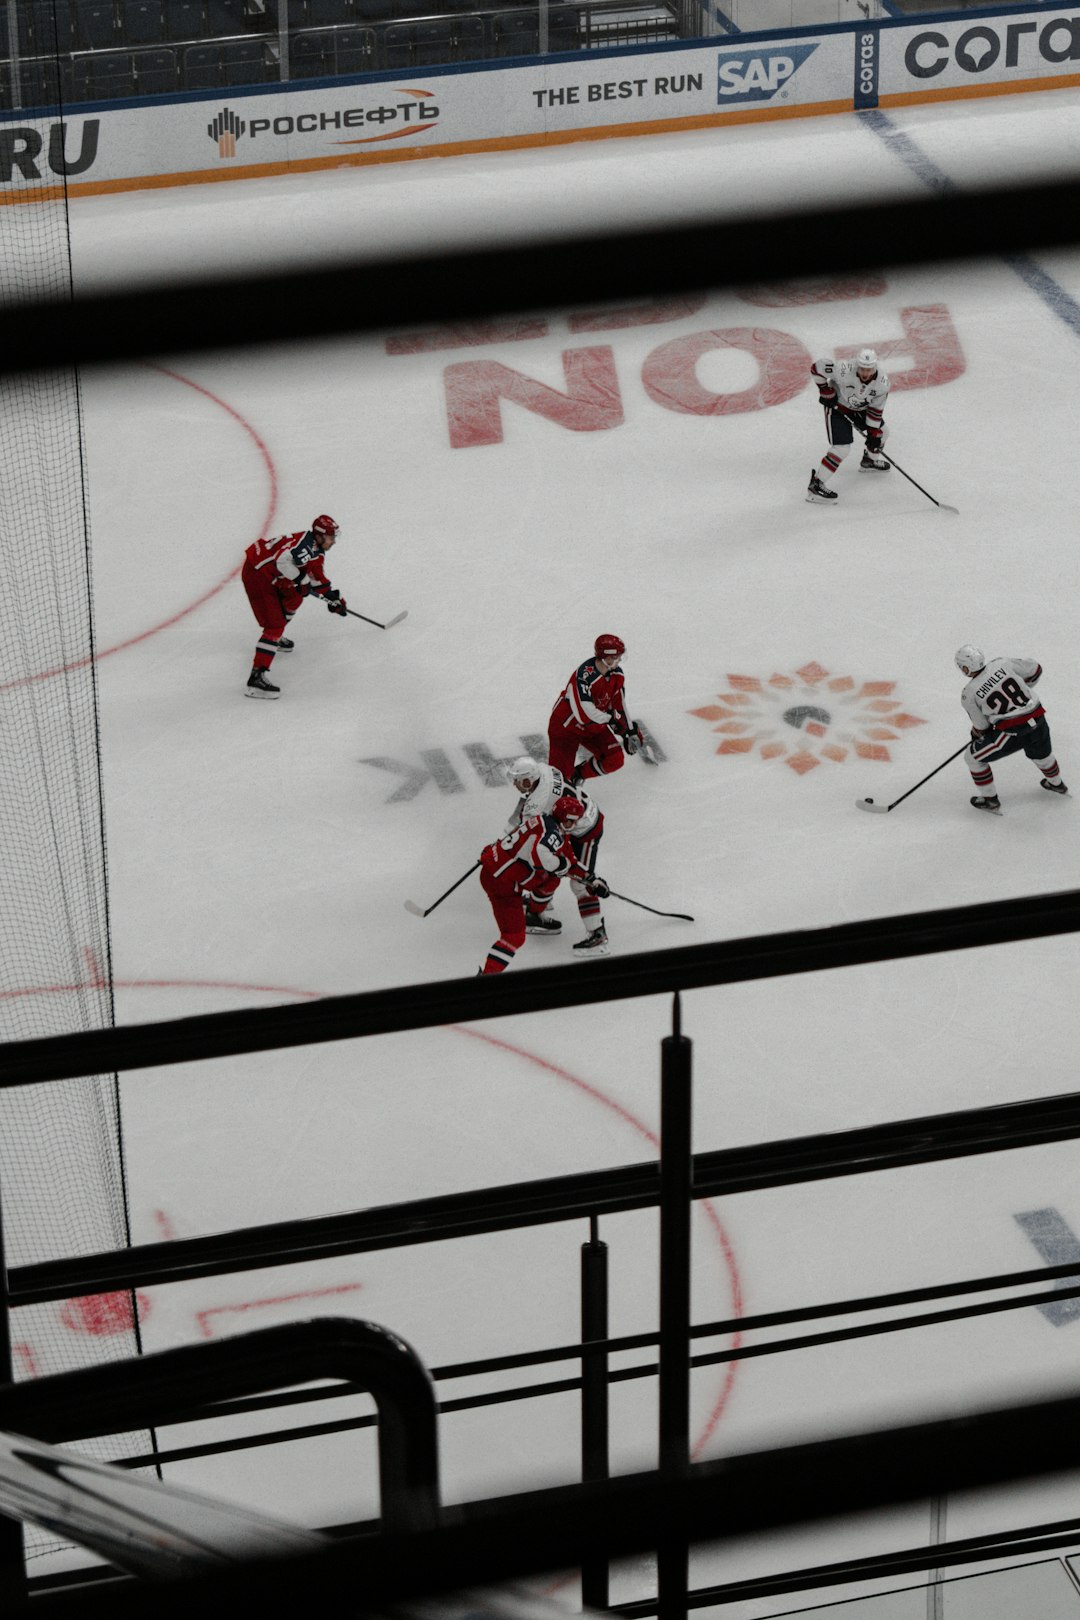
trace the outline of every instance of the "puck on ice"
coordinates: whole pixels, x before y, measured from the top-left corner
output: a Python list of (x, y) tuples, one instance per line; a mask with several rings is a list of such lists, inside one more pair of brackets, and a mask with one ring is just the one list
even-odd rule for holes
[(873, 798), (867, 798), (865, 802), (869, 804), (871, 804), (874, 802)]

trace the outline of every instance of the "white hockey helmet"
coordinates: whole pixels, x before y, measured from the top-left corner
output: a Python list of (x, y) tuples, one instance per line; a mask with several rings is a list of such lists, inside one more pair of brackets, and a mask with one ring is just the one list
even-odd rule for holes
[(879, 361), (876, 351), (872, 348), (866, 347), (860, 350), (856, 358), (856, 367), (859, 372), (866, 369), (876, 373), (879, 365)]
[(955, 652), (955, 661), (959, 670), (968, 677), (972, 676), (984, 668), (986, 663), (986, 657), (982, 650), (976, 646), (969, 644), (964, 644)]
[(540, 776), (540, 767), (532, 756), (523, 755), (518, 757), (506, 767), (507, 780), (512, 783), (522, 780), (537, 782)]

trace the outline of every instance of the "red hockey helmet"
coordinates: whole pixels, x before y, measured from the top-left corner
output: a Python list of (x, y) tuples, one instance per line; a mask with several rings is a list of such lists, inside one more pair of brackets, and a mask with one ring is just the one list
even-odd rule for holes
[(570, 793), (564, 793), (553, 804), (551, 813), (557, 821), (564, 824), (571, 825), (582, 817), (585, 812), (585, 807), (581, 800)]
[(625, 643), (617, 636), (613, 634), (602, 634), (596, 638), (594, 645), (595, 656), (618, 659), (624, 655), (626, 651)]
[(335, 540), (339, 531), (339, 524), (328, 514), (323, 514), (316, 517), (311, 526), (312, 531), (318, 538)]

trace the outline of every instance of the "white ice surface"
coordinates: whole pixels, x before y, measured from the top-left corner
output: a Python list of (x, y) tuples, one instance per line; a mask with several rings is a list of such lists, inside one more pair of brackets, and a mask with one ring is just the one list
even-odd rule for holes
[[(100, 660), (106, 808), (119, 1017), (125, 1022), (471, 974), (495, 932), (475, 880), (422, 923), (402, 903), (430, 904), (501, 830), (513, 793), (482, 785), (464, 745), (517, 754), (600, 629), (626, 638), (628, 695), (669, 756), (655, 772), (635, 760), (597, 790), (609, 822), (599, 866), (613, 886), (656, 907), (694, 912), (693, 926), (608, 902), (613, 951), (691, 943), (1075, 886), (1078, 800), (1048, 797), (1022, 755), (998, 766), (1003, 817), (976, 816), (961, 760), (886, 818), (857, 814), (856, 797), (895, 798), (965, 741), (953, 649), (965, 640), (1042, 659), (1049, 720), (1066, 781), (1080, 783), (1080, 660), (1075, 635), (1080, 467), (1071, 451), (1080, 336), (1004, 262), (889, 273), (877, 297), (762, 310), (725, 294), (669, 324), (582, 335), (553, 313), (545, 338), (395, 357), (377, 340), (131, 367), (85, 378), (98, 633)], [(657, 1050), (669, 1009), (649, 1001), (125, 1077), (124, 1104), (136, 1240), (201, 1232), (650, 1158), (655, 1151)], [(924, 182), (865, 124), (837, 118), (77, 202), (71, 222), (79, 286), (517, 237), (599, 225), (922, 193)], [(1075, 1090), (1077, 941), (1065, 939), (692, 995), (683, 1009), (697, 1058), (696, 1142), (699, 1151)], [(1014, 1214), (1052, 1205), (1080, 1230), (1074, 1147), (1066, 1146), (730, 1200), (695, 1224), (697, 1321), (1037, 1265)], [(157, 1290), (143, 1326), (149, 1348), (326, 1310), (356, 1312), (402, 1332), (431, 1365), (575, 1339), (577, 1229), (558, 1227)], [(1077, 1333), (1032, 1312), (705, 1370), (694, 1379), (701, 1455), (1035, 1393), (1072, 1379)], [(898, 474), (863, 478), (848, 459), (835, 510), (804, 503), (807, 474), (824, 449), (813, 387), (770, 409), (702, 417), (666, 411), (642, 390), (641, 363), (658, 345), (703, 330), (766, 325), (794, 335), (810, 354), (900, 337), (899, 310), (946, 305), (966, 370), (944, 386), (893, 393), (889, 453), (960, 517), (948, 519)], [(790, 676), (816, 662), (834, 678), (896, 683), (891, 695), (923, 723), (901, 731), (887, 762), (846, 757), (801, 774), (759, 753), (717, 756), (711, 723), (691, 713), (731, 690), (729, 676)], [(275, 704), (242, 699), (256, 625), (234, 572), (254, 535), (302, 527), (325, 509), (343, 525), (329, 571), (355, 607), (378, 618), (409, 610), (392, 634), (304, 606)], [(562, 351), (592, 343), (612, 346), (626, 420), (610, 432), (574, 433), (506, 404), (502, 444), (451, 450), (442, 384), (447, 364), (493, 358), (563, 389)], [(919, 151), (956, 182), (1046, 174), (1080, 137), (1075, 92), (891, 114)], [(175, 1477), (317, 1523), (375, 1512), (371, 1439), (352, 1435), (174, 1467)], [(445, 1494), (457, 1499), (574, 1476), (575, 1399), (561, 1397), (444, 1419)], [(925, 1539), (926, 1515), (912, 1511), (844, 1537), (810, 1534), (725, 1556), (723, 1578)], [(655, 1324), (654, 1223), (645, 1216), (609, 1222), (615, 1333)], [(618, 1387), (616, 1466), (651, 1466), (654, 1387), (647, 1382)], [(387, 802), (401, 778), (361, 761), (443, 750), (463, 790)], [(954, 1504), (950, 1536), (1024, 1520), (1030, 1503)], [(731, 350), (700, 361), (700, 381), (719, 392), (753, 386), (754, 362)], [(566, 938), (528, 943), (515, 969), (565, 958), (580, 928), (568, 895), (557, 900)], [(1080, 258), (1060, 255), (1045, 264), (1065, 294), (1080, 297)], [(1032, 1494), (1031, 1518), (1071, 1511), (1050, 1491)]]

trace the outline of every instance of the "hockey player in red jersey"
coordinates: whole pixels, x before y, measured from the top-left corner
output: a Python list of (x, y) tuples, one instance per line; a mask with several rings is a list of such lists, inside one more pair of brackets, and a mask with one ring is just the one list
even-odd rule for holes
[(316, 517), (309, 530), (272, 538), (261, 538), (247, 548), (241, 579), (261, 631), (245, 693), (248, 697), (276, 699), (281, 689), (269, 681), (267, 674), (278, 651), (292, 651), (294, 644), (284, 633), (286, 627), (306, 596), (312, 594), (326, 603), (330, 611), (344, 616), (347, 604), (325, 575), (324, 555), (335, 543), (340, 527), (333, 518), (325, 514)]
[(1067, 793), (1053, 749), (1044, 707), (1033, 689), (1043, 673), (1038, 661), (1020, 657), (987, 657), (979, 648), (966, 643), (955, 654), (956, 665), (967, 679), (960, 698), (971, 725), (971, 741), (966, 758), (973, 785), (980, 791), (969, 801), (977, 809), (1000, 815), (1000, 802), (996, 793), (991, 761), (1022, 750), (1041, 772), (1041, 787), (1059, 796)]
[[(636, 725), (628, 719), (625, 706), (625, 679), (619, 662), (626, 653), (625, 643), (616, 635), (606, 634), (596, 637), (593, 656), (580, 665), (571, 676), (551, 714), (548, 725), (549, 763), (569, 781), (579, 782), (620, 770), (626, 755), (639, 752), (642, 737)], [(583, 749), (593, 757), (576, 768), (578, 749)]]
[[(572, 791), (583, 807), (583, 814), (567, 827), (571, 851), (582, 869), (592, 875), (590, 882), (571, 875), (570, 884), (586, 934), (572, 948), (577, 960), (608, 954), (608, 939), (600, 902), (610, 893), (607, 883), (594, 875), (599, 845), (604, 829), (604, 815), (585, 789), (579, 786)], [(563, 774), (550, 765), (537, 763), (531, 756), (521, 756), (508, 767), (507, 775), (521, 797), (505, 829), (508, 836), (531, 816), (548, 814), (567, 791)], [(544, 914), (539, 920), (545, 932), (558, 931), (562, 925)]]
[(479, 971), (486, 976), (505, 971), (524, 942), (527, 932), (559, 933), (561, 924), (542, 916), (561, 878), (567, 876), (589, 884), (596, 880), (575, 858), (567, 831), (583, 814), (585, 806), (574, 795), (564, 794), (553, 804), (550, 814), (531, 816), (481, 852), (481, 883), (491, 903), (499, 933)]

